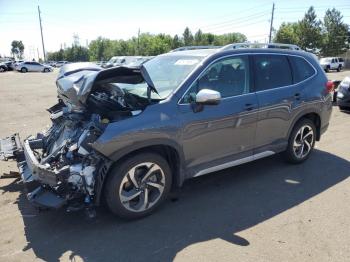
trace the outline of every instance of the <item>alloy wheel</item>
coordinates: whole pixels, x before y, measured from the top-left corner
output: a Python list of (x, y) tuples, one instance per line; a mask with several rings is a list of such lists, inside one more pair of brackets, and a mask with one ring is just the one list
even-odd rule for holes
[(119, 192), (119, 197), (121, 202), (124, 207), (130, 211), (135, 212), (141, 212), (145, 211), (155, 205), (161, 197), (164, 191), (165, 183), (165, 176), (163, 171), (160, 166), (155, 163), (149, 162), (144, 162), (133, 167), (126, 173), (120, 185)]
[(300, 159), (305, 158), (310, 152), (314, 143), (314, 132), (311, 126), (307, 125), (303, 125), (298, 131), (294, 139), (293, 146), (293, 151), (296, 157)]

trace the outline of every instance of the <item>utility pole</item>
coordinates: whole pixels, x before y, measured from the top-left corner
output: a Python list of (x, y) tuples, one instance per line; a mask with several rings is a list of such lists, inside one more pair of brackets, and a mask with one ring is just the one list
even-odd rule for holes
[(271, 43), (272, 33), (273, 26), (274, 12), (275, 8), (275, 4), (273, 2), (271, 17), (270, 29), (269, 38), (269, 43)]
[(138, 30), (137, 46), (137, 55), (140, 55), (139, 38), (140, 38), (140, 27)]
[(42, 43), (43, 51), (44, 61), (46, 61), (46, 55), (44, 43), (43, 33), (42, 29), (41, 14), (39, 4), (38, 6), (38, 11), (39, 19), (41, 34)]

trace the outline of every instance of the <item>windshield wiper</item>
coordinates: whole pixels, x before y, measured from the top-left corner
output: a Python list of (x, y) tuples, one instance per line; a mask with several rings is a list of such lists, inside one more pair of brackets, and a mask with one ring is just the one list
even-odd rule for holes
[(147, 84), (147, 97), (150, 102), (151, 100), (151, 92), (153, 92), (160, 96), (157, 90), (146, 69), (143, 64), (142, 64), (140, 68), (141, 73)]

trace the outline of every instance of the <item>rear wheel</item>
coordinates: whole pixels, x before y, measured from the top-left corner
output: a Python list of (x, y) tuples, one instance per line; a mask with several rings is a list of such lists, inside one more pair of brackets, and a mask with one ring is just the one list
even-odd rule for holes
[(164, 158), (157, 154), (145, 152), (147, 153), (141, 153), (127, 159), (112, 169), (106, 182), (105, 195), (107, 204), (109, 208), (113, 213), (122, 218), (131, 219), (141, 218), (150, 214), (166, 199), (170, 191), (172, 180), (171, 171), (167, 162)]
[(22, 67), (21, 70), (22, 73), (24, 73), (28, 72), (28, 69), (24, 67)]
[(285, 157), (288, 162), (296, 164), (301, 163), (307, 159), (310, 155), (313, 150), (315, 142), (316, 136), (316, 128), (314, 122), (307, 118), (303, 118), (295, 125), (293, 129), (289, 138), (287, 150), (283, 153)]
[(340, 72), (341, 70), (341, 65), (339, 65), (337, 69), (337, 72)]
[(50, 71), (48, 68), (45, 68), (44, 71), (46, 73)]

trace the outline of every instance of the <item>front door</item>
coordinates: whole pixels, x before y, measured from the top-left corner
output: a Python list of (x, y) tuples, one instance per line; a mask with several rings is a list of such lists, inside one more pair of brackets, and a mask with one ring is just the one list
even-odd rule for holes
[[(218, 61), (209, 66), (199, 78), (192, 85), (179, 103), (180, 117), (183, 122), (182, 143), (186, 161), (186, 167), (193, 175), (205, 169), (224, 164), (237, 159), (251, 156), (253, 151), (256, 127), (257, 113), (257, 99), (256, 94), (251, 92), (251, 87), (249, 69), (249, 61), (248, 56), (233, 56)], [(193, 108), (193, 98), (200, 89), (211, 89), (220, 92), (221, 96), (221, 102), (217, 105), (210, 105), (204, 106), (198, 113)]]

